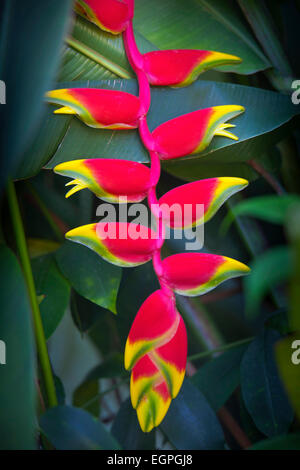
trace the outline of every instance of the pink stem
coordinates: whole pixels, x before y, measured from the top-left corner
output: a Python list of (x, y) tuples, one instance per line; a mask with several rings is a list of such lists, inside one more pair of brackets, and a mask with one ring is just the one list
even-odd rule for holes
[(148, 194), (148, 203), (151, 210), (156, 219), (158, 239), (157, 248), (153, 255), (153, 266), (162, 290), (168, 294), (174, 301), (175, 297), (173, 292), (167, 284), (163, 277), (163, 269), (161, 257), (161, 249), (164, 242), (165, 235), (165, 231), (162, 214), (156, 195), (156, 187), (160, 178), (161, 168), (159, 156), (156, 147), (155, 141), (149, 129), (147, 121), (147, 114), (149, 110), (151, 102), (151, 95), (150, 86), (144, 68), (144, 63), (143, 56), (138, 49), (135, 41), (132, 20), (123, 34), (125, 50), (129, 61), (137, 77), (139, 86), (139, 97), (140, 101), (139, 120), (139, 131), (142, 142), (149, 153), (151, 162), (150, 175), (150, 188)]

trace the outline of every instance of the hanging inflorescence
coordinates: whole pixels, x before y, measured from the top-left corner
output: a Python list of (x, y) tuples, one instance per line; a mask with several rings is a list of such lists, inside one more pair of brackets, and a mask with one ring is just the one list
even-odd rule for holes
[(48, 101), (63, 106), (54, 112), (58, 114), (74, 114), (89, 126), (102, 129), (139, 129), (141, 139), (150, 156), (151, 164), (149, 168), (140, 163), (117, 159), (85, 159), (66, 162), (56, 166), (55, 172), (73, 178), (67, 185), (72, 185), (66, 197), (84, 188), (90, 189), (101, 199), (115, 203), (142, 201), (146, 196), (150, 208), (156, 220), (156, 232), (145, 226), (138, 225), (139, 238), (130, 236), (137, 228), (134, 223), (114, 222), (101, 222), (76, 228), (66, 233), (66, 238), (88, 246), (109, 262), (124, 267), (136, 266), (151, 260), (161, 288), (150, 295), (140, 307), (129, 334), (125, 350), (125, 368), (131, 371), (130, 393), (133, 406), (136, 410), (142, 430), (146, 432), (159, 425), (168, 410), (171, 400), (178, 394), (184, 378), (187, 356), (187, 344), (185, 324), (176, 308), (175, 293), (187, 296), (194, 296), (206, 293), (225, 280), (249, 272), (248, 267), (237, 261), (223, 256), (201, 253), (180, 253), (161, 259), (161, 249), (164, 242), (166, 223), (170, 228), (185, 229), (187, 223), (183, 217), (175, 217), (168, 219), (164, 211), (165, 207), (203, 204), (204, 210), (201, 216), (193, 210), (188, 225), (194, 227), (207, 221), (230, 196), (247, 186), (247, 181), (241, 178), (221, 177), (206, 179), (183, 185), (168, 192), (158, 201), (155, 190), (160, 177), (160, 161), (182, 157), (203, 151), (215, 135), (238, 139), (227, 129), (234, 126), (227, 121), (244, 111), (243, 106), (233, 105), (215, 106), (183, 115), (162, 124), (151, 133), (148, 127), (147, 116), (151, 100), (150, 85), (179, 87), (191, 84), (203, 71), (217, 66), (241, 61), (238, 57), (213, 51), (193, 50), (179, 50), (157, 51), (141, 54), (136, 45), (132, 23), (134, 8), (134, 0), (77, 0), (76, 10), (105, 31), (115, 34), (123, 33), (126, 54), (139, 83), (139, 96), (116, 90), (85, 88), (61, 89), (50, 91), (47, 95)]

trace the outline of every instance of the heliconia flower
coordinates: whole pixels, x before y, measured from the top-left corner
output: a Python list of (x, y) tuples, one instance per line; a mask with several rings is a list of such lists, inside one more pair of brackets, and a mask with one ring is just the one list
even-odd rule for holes
[(153, 253), (157, 248), (158, 238), (156, 233), (148, 227), (132, 223), (118, 222), (97, 222), (99, 223), (90, 224), (78, 227), (67, 232), (65, 237), (70, 240), (84, 245), (92, 249), (103, 258), (113, 264), (123, 267), (131, 267), (140, 265), (148, 261), (152, 258)]
[(191, 228), (206, 222), (211, 219), (224, 202), (231, 196), (237, 192), (243, 189), (248, 185), (248, 181), (244, 179), (235, 177), (217, 177), (197, 181), (177, 187), (168, 192), (160, 198), (159, 203), (163, 216), (164, 222), (172, 228)]
[(137, 202), (141, 201), (146, 197), (150, 183), (150, 169), (141, 163), (119, 159), (83, 159), (70, 161), (59, 164), (54, 169), (55, 172), (61, 175), (75, 178), (66, 184), (66, 186), (74, 186), (66, 194), (67, 198), (78, 191), (87, 188), (100, 198), (106, 201), (115, 203), (128, 202)]
[(174, 298), (166, 294), (161, 290), (157, 290), (147, 298), (140, 308), (130, 330), (125, 349), (125, 369), (132, 370), (130, 388), (132, 405), (136, 409), (139, 422), (143, 432), (149, 432), (162, 421), (169, 407), (171, 400), (178, 394), (184, 378), (187, 356), (187, 340), (184, 322), (176, 309)]
[(75, 7), (76, 11), (84, 16), (103, 30), (114, 34), (118, 34), (125, 30), (129, 21), (133, 16), (132, 0), (77, 0)]
[(202, 253), (180, 253), (168, 257), (163, 260), (163, 277), (168, 284), (176, 293), (191, 297), (207, 293), (221, 283), (231, 278), (246, 274), (250, 272), (250, 268), (244, 264), (236, 260), (224, 256)]
[(177, 117), (162, 124), (153, 131), (152, 135), (156, 143), (156, 148), (162, 160), (182, 157), (186, 155), (200, 153), (208, 146), (215, 135), (227, 137), (237, 141), (239, 139), (226, 129), (235, 125), (224, 122), (235, 117), (244, 111), (244, 107), (237, 105), (221, 105), (200, 110)]
[(55, 110), (53, 114), (73, 114), (78, 116), (86, 125), (96, 128), (111, 129), (129, 129), (136, 128), (138, 124), (140, 104), (139, 98), (131, 94), (125, 92), (114, 90), (91, 88), (74, 88), (70, 89), (60, 89), (49, 91), (46, 95), (49, 102), (56, 104), (63, 105), (63, 107)]
[(201, 50), (164, 50), (162, 51), (155, 51), (144, 54), (144, 69), (150, 84), (154, 85), (180, 87), (186, 86), (195, 81), (202, 72), (215, 67), (229, 64), (240, 63), (241, 59), (236, 56), (220, 52)]

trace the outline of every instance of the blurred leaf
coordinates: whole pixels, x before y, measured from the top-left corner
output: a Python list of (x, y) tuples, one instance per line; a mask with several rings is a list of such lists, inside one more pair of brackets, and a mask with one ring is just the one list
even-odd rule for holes
[(61, 380), (58, 376), (54, 375), (54, 380), (56, 392), (58, 403), (60, 405), (64, 405), (65, 403), (65, 390), (63, 384)]
[(248, 345), (242, 345), (225, 352), (221, 355), (213, 359), (201, 366), (191, 380), (194, 385), (201, 391), (214, 411), (218, 411), (226, 402), (240, 383), (240, 363), (243, 355)]
[[(84, 333), (90, 330), (93, 326), (96, 323), (100, 320), (107, 311), (111, 317), (111, 312), (88, 300), (83, 297), (73, 290), (71, 294), (71, 312), (73, 320), (76, 326), (81, 333)], [(108, 334), (106, 330), (106, 334)]]
[(59, 248), (60, 244), (51, 240), (32, 238), (28, 238), (27, 241), (30, 258), (34, 258), (47, 254), (51, 253), (55, 251)]
[(103, 362), (98, 366), (92, 369), (88, 374), (86, 380), (93, 380), (103, 378), (112, 378), (128, 375), (128, 372), (124, 368), (124, 362), (123, 355), (118, 353), (112, 353), (109, 357), (105, 358)]
[(85, 246), (66, 241), (56, 254), (56, 259), (61, 270), (66, 277), (77, 292), (84, 297), (100, 306), (107, 308), (116, 314), (116, 299), (122, 272), (120, 268), (108, 263)]
[(259, 310), (260, 304), (264, 296), (270, 288), (275, 286), (281, 282), (287, 281), (291, 274), (291, 254), (290, 249), (286, 246), (277, 246), (260, 255), (253, 263), (251, 266), (251, 273), (244, 279), (244, 283), (246, 302), (246, 311), (249, 318), (253, 318), (259, 315)]
[[(188, 48), (214, 50), (237, 55), (244, 60), (240, 65), (223, 67), (224, 70), (248, 74), (267, 68), (270, 64), (259, 48), (255, 40), (249, 31), (236, 5), (231, 1), (224, 2), (220, 0), (209, 2), (202, 0), (187, 0), (183, 2), (179, 0), (154, 0), (150, 2), (146, 0), (139, 0), (136, 4), (135, 9), (134, 26), (139, 31), (152, 43), (161, 49)], [(157, 20), (153, 22), (153, 12)]]
[(278, 332), (270, 329), (266, 329), (261, 332), (250, 345), (244, 355), (241, 364), (241, 385), (243, 398), (247, 409), (258, 429), (264, 434), (269, 437), (275, 436), (288, 432), (293, 419), (293, 411), (289, 403), (277, 370), (274, 354), (274, 347), (280, 336)]
[(40, 426), (42, 431), (57, 450), (117, 450), (121, 448), (117, 442), (105, 428), (102, 424), (85, 411), (81, 409), (69, 406), (59, 406), (47, 410), (47, 412), (40, 417)]
[(100, 416), (99, 415), (100, 409), (100, 398), (96, 398), (99, 394), (99, 385), (97, 380), (86, 380), (81, 384), (77, 387), (73, 394), (73, 405), (79, 408), (83, 408), (90, 413), (96, 417)]
[(113, 436), (117, 439), (125, 450), (151, 450), (155, 449), (155, 430), (153, 430), (149, 433), (142, 432), (137, 419), (136, 412), (132, 407), (130, 399), (127, 399), (121, 406), (113, 424), (112, 431)]
[(228, 228), (229, 224), (232, 222), (234, 217), (241, 216), (252, 216), (276, 224), (283, 224), (287, 216), (288, 211), (292, 209), (293, 205), (300, 202), (300, 197), (292, 194), (279, 195), (267, 195), (248, 199), (240, 202), (232, 208), (231, 213), (229, 213), (224, 221), (224, 225)]
[(269, 439), (264, 440), (255, 444), (246, 450), (300, 450), (300, 434), (289, 434)]
[(0, 171), (1, 178), (0, 185), (4, 183), (7, 176), (15, 171), (22, 160), (25, 149), (33, 139), (41, 119), (43, 95), (53, 79), (60, 56), (60, 47), (66, 27), (71, 4), (71, 0), (47, 0), (40, 2), (33, 0), (22, 2), (15, 0), (6, 0), (2, 6), (2, 24), (0, 25), (2, 32), (0, 51), (1, 79), (6, 83), (6, 105), (1, 107), (2, 115), (0, 130), (0, 152), (2, 156)]
[[(202, 152), (201, 157), (194, 155), (163, 163), (163, 168), (182, 179), (193, 180), (209, 176), (225, 176), (232, 175), (253, 178), (253, 169), (244, 163), (255, 155), (262, 155), (267, 148), (281, 139), (288, 129), (288, 121), (300, 111), (291, 102), (289, 96), (257, 88), (225, 83), (199, 81), (188, 87), (182, 89), (152, 88), (152, 103), (149, 115), (149, 125), (152, 130), (162, 123), (179, 115), (207, 107), (234, 103), (245, 106), (246, 112), (234, 120), (239, 141), (235, 141), (219, 136), (215, 137), (209, 147)], [(86, 158), (124, 158), (145, 163), (149, 161), (147, 155), (136, 130), (120, 131), (101, 130), (88, 127), (75, 117), (51, 115), (54, 106), (48, 105), (48, 118), (41, 123), (40, 135), (47, 135), (48, 142), (55, 142), (55, 151), (49, 151), (49, 145), (42, 142), (35, 144), (32, 154), (28, 153), (28, 172), (19, 172), (18, 177), (29, 177), (48, 161), (46, 168), (52, 168), (57, 164), (71, 159)], [(135, 80), (111, 80), (105, 81), (71, 82), (58, 85), (62, 87), (99, 87), (126, 91), (136, 94), (137, 88)], [(50, 128), (51, 120), (58, 118), (67, 125), (67, 131), (62, 135), (57, 133), (54, 126)]]
[[(9, 450), (36, 449), (35, 437), (36, 401), (34, 340), (32, 331), (31, 312), (25, 284), (21, 270), (16, 258), (10, 250), (2, 245), (0, 249), (0, 277), (1, 281), (0, 298), (0, 350), (1, 354), (0, 369), (0, 402), (1, 432), (0, 449)], [(3, 352), (6, 356), (6, 364), (2, 364)]]
[(52, 335), (60, 322), (69, 304), (70, 296), (70, 287), (69, 283), (62, 275), (57, 266), (54, 256), (51, 254), (32, 259), (32, 267), (37, 294), (45, 296), (40, 305), (40, 310), (44, 328), (45, 335), (47, 339)]
[(300, 402), (299, 398), (300, 382), (300, 333), (296, 333), (279, 341), (276, 345), (276, 359), (280, 375), (283, 381), (286, 390), (295, 412), (300, 420)]
[(289, 323), (292, 331), (300, 331), (300, 317), (299, 313), (300, 309), (300, 291), (299, 287), (300, 283), (300, 204), (292, 207), (288, 214), (286, 223), (286, 227), (291, 245), (292, 259), (292, 273), (289, 292), (290, 300), (290, 307), (288, 315), (289, 317)]
[(166, 416), (161, 425), (163, 431), (177, 450), (208, 450), (223, 449), (225, 444), (223, 432), (220, 424), (215, 414), (203, 394), (186, 378), (177, 398), (172, 401), (170, 408)]

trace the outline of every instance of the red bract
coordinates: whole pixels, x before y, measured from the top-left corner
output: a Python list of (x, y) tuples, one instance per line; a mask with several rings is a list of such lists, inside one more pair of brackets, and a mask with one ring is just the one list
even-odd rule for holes
[(194, 82), (201, 73), (207, 70), (218, 66), (235, 63), (240, 63), (241, 59), (237, 56), (213, 51), (199, 50), (166, 50), (162, 51), (155, 51), (144, 54), (144, 64), (145, 72), (149, 81), (152, 85), (169, 86), (177, 87), (186, 86)]
[(54, 111), (55, 114), (75, 114), (86, 124), (92, 127), (98, 128), (115, 129), (129, 129), (138, 127), (140, 103), (139, 99), (134, 95), (121, 91), (91, 88), (74, 88), (70, 89), (63, 89), (53, 90), (47, 93), (46, 96), (49, 102), (64, 106)]
[(132, 223), (118, 222), (99, 222), (99, 223), (86, 225), (75, 228), (66, 233), (66, 238), (73, 241), (84, 245), (92, 249), (102, 257), (113, 264), (124, 267), (131, 267), (139, 265), (149, 261), (152, 257), (153, 253), (157, 248), (157, 235), (150, 228)]
[(222, 256), (203, 253), (183, 253), (173, 255), (163, 260), (163, 278), (174, 291), (180, 294), (188, 296), (194, 296), (201, 295), (211, 290), (221, 283), (228, 279), (246, 274), (250, 271), (246, 265), (240, 262), (230, 258)]
[(159, 289), (148, 297), (139, 310), (130, 331), (125, 350), (125, 367), (132, 370), (130, 389), (132, 404), (137, 411), (138, 418), (143, 431), (148, 432), (155, 426), (159, 425), (166, 413), (171, 401), (178, 393), (184, 377), (187, 353), (187, 343), (185, 326), (181, 317), (176, 309), (172, 295), (166, 294)]
[(150, 182), (150, 169), (143, 164), (127, 160), (115, 159), (82, 159), (65, 162), (58, 165), (54, 168), (55, 172), (62, 175), (75, 178), (66, 185), (74, 187), (67, 192), (66, 197), (70, 196), (76, 192), (81, 190), (87, 188), (96, 194), (101, 199), (112, 202), (137, 202), (142, 200), (146, 197)]
[(104, 30), (114, 34), (118, 34), (124, 31), (133, 15), (133, 11), (132, 0), (77, 0), (75, 7), (76, 11), (84, 16), (99, 27)]
[(244, 111), (243, 106), (231, 105), (224, 105), (204, 109), (183, 115), (168, 121), (162, 124), (154, 130), (152, 134), (156, 144), (156, 148), (159, 153), (161, 159), (166, 160), (185, 156), (202, 152), (210, 143), (214, 135), (219, 135), (238, 140), (238, 138), (224, 129), (234, 126), (231, 124), (225, 124), (226, 121), (235, 117)]
[(173, 189), (165, 194), (159, 201), (160, 207), (162, 211), (164, 222), (172, 228), (183, 228), (194, 227), (209, 220), (216, 212), (219, 208), (230, 196), (243, 189), (248, 185), (248, 181), (242, 178), (224, 177), (206, 179), (186, 184)]

